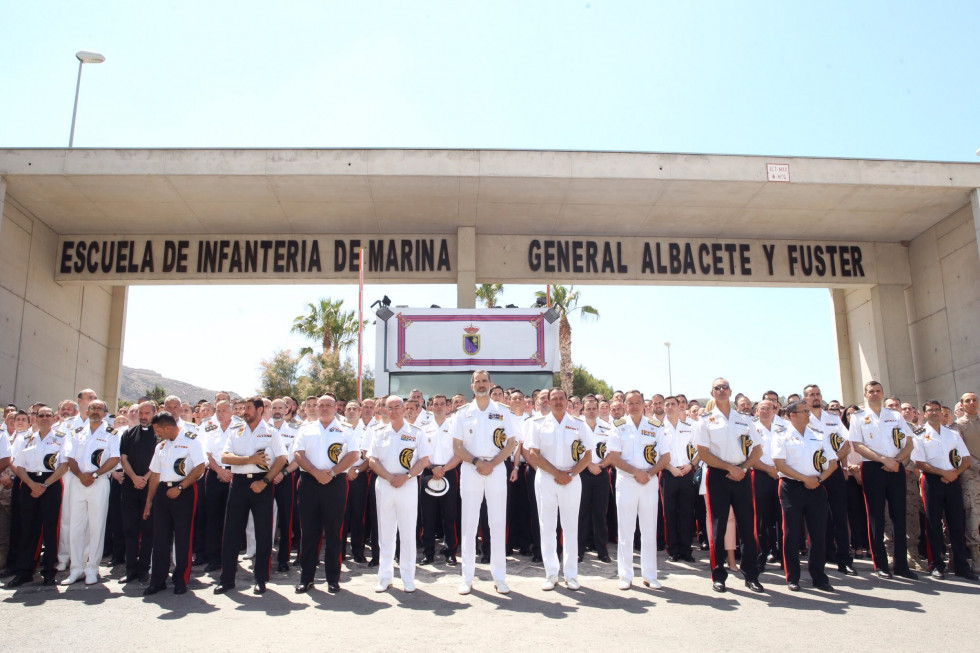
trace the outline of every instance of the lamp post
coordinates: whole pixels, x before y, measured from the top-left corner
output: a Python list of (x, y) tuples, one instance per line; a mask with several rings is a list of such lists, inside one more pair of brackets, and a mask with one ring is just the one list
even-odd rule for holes
[(673, 396), (672, 385), (672, 374), (671, 367), (670, 348), (671, 344), (669, 341), (665, 341), (664, 344), (667, 349), (668, 365), (669, 387), (669, 394)]
[(88, 63), (97, 64), (105, 61), (105, 57), (99, 53), (87, 51), (79, 51), (75, 55), (79, 62), (78, 74), (76, 84), (76, 89), (73, 110), (69, 143), (69, 148), (73, 148), (73, 142), (75, 127), (82, 69), (83, 64)]

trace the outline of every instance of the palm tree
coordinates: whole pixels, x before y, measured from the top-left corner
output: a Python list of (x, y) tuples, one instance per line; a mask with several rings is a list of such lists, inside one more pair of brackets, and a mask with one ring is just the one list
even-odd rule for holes
[(476, 298), (483, 303), (486, 308), (492, 308), (496, 307), (497, 298), (503, 291), (503, 284), (498, 283), (494, 284), (482, 284), (475, 289)]
[[(571, 356), (571, 327), (567, 316), (576, 311), (581, 311), (583, 316), (599, 317), (598, 310), (589, 305), (579, 306), (580, 292), (574, 290), (574, 286), (567, 287), (560, 285), (552, 285), (551, 290), (551, 307), (559, 314), (559, 335), (560, 369), (561, 386), (567, 395), (571, 396), (573, 389), (573, 368)], [(537, 298), (545, 299), (546, 295), (545, 291), (536, 291)]]
[[(330, 353), (339, 353), (348, 349), (357, 342), (358, 322), (355, 311), (342, 311), (343, 300), (332, 301), (328, 298), (321, 298), (318, 303), (308, 303), (309, 313), (295, 317), (290, 332), (300, 334), (322, 346), (321, 354)], [(300, 350), (300, 356), (311, 356), (315, 353), (312, 347), (305, 347)]]

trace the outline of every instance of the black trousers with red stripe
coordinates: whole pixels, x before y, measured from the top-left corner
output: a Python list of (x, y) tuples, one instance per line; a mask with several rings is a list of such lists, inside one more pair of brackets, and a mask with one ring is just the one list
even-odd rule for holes
[(826, 537), (826, 546), (827, 558), (838, 565), (853, 565), (853, 557), (850, 552), (848, 518), (848, 487), (842, 470), (839, 465), (834, 472), (823, 483), (827, 493), (829, 512), (829, 520)]
[(685, 558), (691, 555), (692, 547), (695, 502), (698, 495), (698, 487), (693, 481), (695, 472), (693, 468), (688, 474), (678, 477), (673, 476), (668, 470), (660, 474), (661, 484), (661, 501), (665, 530), (666, 550), (670, 556)]
[(357, 473), (355, 480), (348, 480), (348, 499), (344, 522), (345, 536), (349, 534), (351, 555), (356, 561), (365, 557), (365, 548), (369, 483), (370, 472)]
[(705, 472), (707, 476), (706, 484), (707, 492), (706, 500), (710, 530), (710, 555), (712, 579), (715, 582), (725, 582), (728, 574), (724, 566), (725, 558), (725, 546), (724, 542), (730, 509), (734, 512), (737, 529), (741, 535), (741, 554), (740, 569), (746, 581), (757, 581), (759, 574), (757, 560), (757, 544), (755, 534), (754, 500), (751, 483), (751, 475), (747, 474), (739, 481), (730, 480), (724, 470), (708, 467)]
[(872, 461), (863, 461), (862, 466), (863, 487), (868, 516), (869, 539), (875, 569), (889, 572), (887, 553), (884, 542), (885, 518), (885, 505), (887, 500), (888, 511), (892, 524), (894, 553), (893, 553), (894, 571), (907, 571), (906, 499), (905, 470), (901, 464), (896, 472), (887, 472), (881, 463)]
[(757, 564), (759, 569), (763, 569), (769, 554), (780, 557), (780, 506), (778, 492), (778, 481), (762, 470), (751, 470), (755, 507), (756, 535), (758, 546)]
[(965, 515), (961, 482), (959, 478), (950, 483), (944, 483), (941, 476), (923, 472), (920, 477), (920, 486), (926, 518), (930, 562), (933, 568), (945, 572), (947, 567), (944, 561), (945, 547), (942, 519), (945, 516), (949, 532), (950, 545), (953, 555), (952, 560), (955, 573), (962, 574), (970, 571), (965, 542)]
[(608, 557), (608, 541), (609, 537), (606, 512), (609, 504), (610, 484), (610, 475), (609, 468), (601, 468), (600, 474), (594, 474), (587, 468), (580, 473), (581, 483), (581, 495), (578, 528), (578, 556), (584, 555), (587, 544), (591, 541), (594, 546), (598, 556), (602, 558)]
[(814, 489), (807, 489), (803, 482), (787, 478), (781, 478), (779, 482), (779, 498), (782, 510), (784, 539), (783, 554), (785, 576), (788, 583), (800, 583), (800, 561), (799, 552), (804, 540), (804, 523), (810, 536), (810, 547), (808, 557), (808, 571), (815, 587), (829, 582), (825, 572), (826, 554), (825, 540), (828, 520), (827, 493), (822, 485)]
[(293, 516), (293, 508), (296, 503), (295, 499), (296, 483), (296, 473), (283, 474), (283, 478), (274, 488), (274, 497), (277, 507), (277, 528), (279, 535), (279, 541), (277, 557), (277, 562), (281, 564), (288, 564), (292, 545), (293, 532), (292, 528)]
[(175, 566), (172, 577), (174, 586), (186, 588), (191, 568), (190, 560), (198, 487), (196, 483), (185, 489), (173, 500), (165, 494), (172, 488), (161, 482), (157, 487), (152, 503), (151, 516), (153, 520), (153, 559), (150, 583), (151, 587), (164, 587), (170, 566), (171, 547), (174, 551)]
[(251, 485), (265, 476), (262, 472), (251, 474), (234, 474), (230, 486), (227, 499), (222, 538), (222, 552), (220, 582), (221, 586), (234, 587), (237, 572), (239, 548), (245, 536), (249, 513), (253, 516), (256, 544), (256, 552), (253, 563), (253, 574), (255, 582), (264, 584), (268, 581), (270, 573), (272, 542), (273, 488), (270, 483), (258, 493), (253, 492)]
[(455, 555), (458, 547), (459, 529), (459, 474), (458, 467), (448, 471), (445, 475), (449, 483), (449, 489), (442, 497), (433, 497), (425, 491), (425, 483), (421, 484), (419, 500), (421, 515), (423, 555), (433, 557), (435, 553), (435, 540), (437, 525), (441, 519), (447, 555)]
[(321, 484), (312, 475), (301, 471), (297, 487), (302, 539), (300, 547), (301, 585), (314, 581), (322, 541), (326, 579), (328, 583), (339, 583), (341, 570), (343, 525), (348, 495), (348, 483), (346, 475), (338, 475), (326, 484)]
[[(60, 517), (62, 507), (63, 481), (59, 480), (47, 489), (37, 498), (32, 497), (27, 486), (21, 483), (18, 496), (19, 506), (19, 537), (15, 547), (8, 556), (8, 564), (18, 577), (32, 578), (38, 564), (43, 539), (43, 555), (40, 559), (42, 578), (54, 578), (56, 572)], [(32, 481), (43, 484), (51, 473), (29, 474)]]

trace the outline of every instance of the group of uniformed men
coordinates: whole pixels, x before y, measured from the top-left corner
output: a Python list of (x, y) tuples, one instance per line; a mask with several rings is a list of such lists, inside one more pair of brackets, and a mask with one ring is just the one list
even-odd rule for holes
[[(54, 585), (57, 571), (69, 571), (61, 584), (98, 583), (111, 499), (116, 490), (124, 549), (125, 582), (145, 582), (144, 596), (162, 591), (170, 578), (175, 594), (186, 593), (192, 565), (220, 572), (214, 594), (234, 589), (240, 552), (253, 559), (253, 594), (263, 594), (270, 577), (275, 531), (279, 531), (277, 570), (286, 571), (297, 539), (300, 579), (296, 593), (311, 591), (322, 551), (328, 592), (338, 593), (348, 539), (352, 562), (378, 566), (377, 592), (391, 588), (397, 562), (404, 591), (415, 592), (416, 545), (422, 546), (422, 564), (433, 564), (437, 538), (447, 565), (462, 557), (460, 595), (472, 592), (479, 541), (497, 593), (507, 594), (506, 556), (514, 548), (544, 564), (543, 590), (553, 590), (562, 579), (569, 590), (579, 590), (578, 565), (588, 548), (609, 564), (608, 542), (617, 542), (618, 589), (629, 590), (634, 580), (633, 552), (638, 540), (640, 577), (645, 587), (658, 589), (658, 531), (669, 563), (695, 562), (691, 548), (698, 529), (708, 545), (713, 590), (726, 591), (725, 539), (732, 517), (741, 541), (740, 571), (749, 590), (764, 592), (758, 577), (768, 561), (783, 567), (790, 591), (800, 590), (800, 549), (807, 551), (808, 572), (816, 590), (834, 591), (824, 570), (829, 556), (843, 574), (854, 576), (852, 544), (868, 541), (876, 577), (916, 579), (906, 541), (906, 513), (920, 514), (907, 504), (909, 464), (924, 508), (928, 564), (932, 577), (945, 579), (947, 536), (955, 575), (977, 581), (969, 563), (980, 564), (980, 472), (970, 451), (980, 452), (980, 424), (975, 393), (962, 395), (954, 424), (937, 401), (927, 401), (920, 412), (886, 401), (881, 383), (866, 383), (864, 409), (824, 403), (819, 387), (811, 384), (781, 407), (774, 391), (754, 405), (719, 377), (704, 408), (682, 395), (645, 399), (641, 391), (569, 398), (560, 387), (537, 391), (530, 397), (492, 385), (490, 373), (478, 369), (471, 376), (472, 401), (435, 394), (426, 405), (417, 389), (408, 396), (341, 402), (331, 394), (309, 398), (301, 405), (291, 398), (231, 400), (226, 393), (192, 407), (171, 395), (161, 410), (145, 397), (110, 425), (106, 405), (88, 388), (55, 409), (38, 402), (27, 413), (8, 405), (0, 438), (0, 483), (10, 494), (9, 551), (3, 573), (11, 590), (32, 581), (39, 565), (43, 585)], [(886, 503), (891, 525), (892, 563), (886, 552)], [(699, 503), (706, 510), (696, 530)]]

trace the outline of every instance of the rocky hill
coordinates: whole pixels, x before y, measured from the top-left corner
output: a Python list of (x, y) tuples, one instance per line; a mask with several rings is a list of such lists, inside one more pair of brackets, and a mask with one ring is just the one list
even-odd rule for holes
[[(164, 377), (155, 371), (128, 367), (124, 365), (122, 369), (122, 375), (119, 398), (125, 401), (134, 401), (141, 396), (158, 385), (165, 389), (168, 394), (175, 394), (185, 401), (194, 403), (201, 399), (213, 400), (216, 390), (202, 388), (186, 382)], [(232, 398), (239, 396), (235, 393), (231, 392)]]

